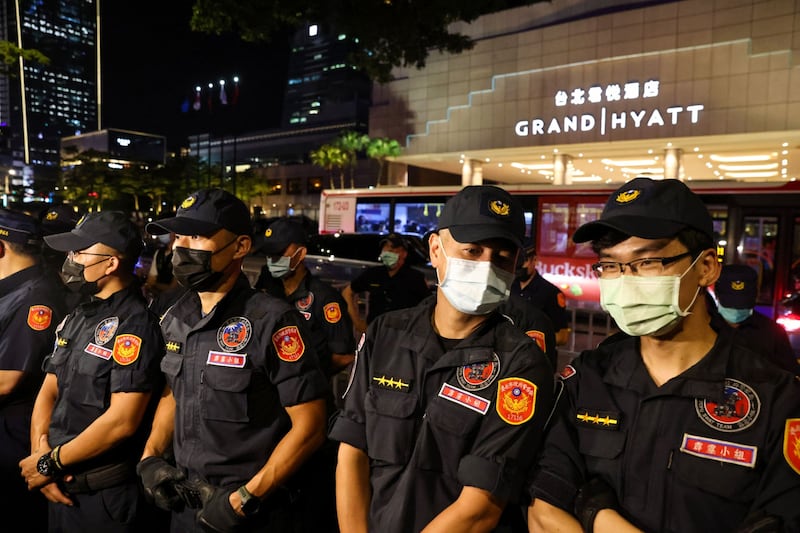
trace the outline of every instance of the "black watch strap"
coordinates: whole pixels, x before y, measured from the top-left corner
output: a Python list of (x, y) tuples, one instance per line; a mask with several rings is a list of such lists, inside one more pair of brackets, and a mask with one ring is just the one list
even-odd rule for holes
[(260, 499), (255, 496), (247, 490), (246, 486), (242, 485), (237, 491), (241, 499), (242, 504), (241, 509), (245, 516), (251, 516), (257, 512), (261, 503)]

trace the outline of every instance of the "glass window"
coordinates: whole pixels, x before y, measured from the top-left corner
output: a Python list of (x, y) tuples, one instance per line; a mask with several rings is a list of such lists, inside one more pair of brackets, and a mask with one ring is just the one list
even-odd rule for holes
[(540, 240), (537, 253), (542, 254), (565, 254), (569, 240), (569, 204), (565, 203), (542, 203), (541, 219)]
[(443, 209), (444, 203), (397, 203), (395, 207), (395, 212), (394, 231), (402, 233), (410, 233), (422, 236), (428, 231), (436, 229), (438, 224), (438, 219)]
[(359, 203), (356, 207), (356, 232), (362, 233), (379, 232), (389, 232), (389, 223), (390, 207), (389, 203)]
[(758, 303), (771, 303), (775, 284), (774, 273), (775, 248), (778, 231), (778, 218), (773, 216), (746, 216), (743, 222), (743, 233), (738, 248), (742, 262), (754, 268), (759, 274), (759, 284)]
[(282, 187), (282, 183), (280, 179), (271, 179), (267, 181), (267, 195), (277, 195), (281, 194)]
[[(576, 206), (576, 218), (574, 226), (571, 229), (571, 234), (574, 234), (578, 227), (586, 223), (599, 219), (605, 204), (597, 203), (578, 203)], [(574, 256), (579, 257), (594, 257), (595, 253), (592, 251), (590, 242), (575, 244)]]
[(287, 180), (287, 190), (288, 194), (304, 194), (304, 178), (292, 178)]

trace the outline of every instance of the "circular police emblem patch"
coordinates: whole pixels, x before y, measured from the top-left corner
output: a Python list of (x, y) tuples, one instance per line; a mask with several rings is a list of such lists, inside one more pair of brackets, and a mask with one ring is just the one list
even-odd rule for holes
[(314, 296), (312, 292), (309, 292), (305, 297), (298, 299), (295, 303), (296, 307), (300, 310), (308, 310), (312, 305), (314, 300)]
[(99, 345), (103, 345), (113, 338), (116, 333), (119, 323), (118, 317), (108, 317), (103, 320), (96, 326), (94, 334), (95, 343)]
[(721, 402), (700, 398), (695, 399), (695, 406), (697, 414), (705, 424), (717, 430), (725, 432), (735, 432), (744, 430), (751, 426), (757, 418), (760, 411), (760, 400), (756, 393), (749, 385), (734, 379), (726, 378), (725, 382), (724, 397)]
[(499, 358), (494, 352), (492, 355), (492, 361), (483, 362), (466, 365), (457, 368), (456, 375), (458, 383), (465, 389), (474, 391), (478, 390), (482, 390), (490, 386), (495, 380), (500, 370), (500, 363)]
[(233, 352), (241, 349), (249, 342), (252, 331), (252, 327), (250, 321), (244, 317), (234, 317), (227, 320), (219, 329), (217, 335), (218, 344), (222, 350), (229, 352)]

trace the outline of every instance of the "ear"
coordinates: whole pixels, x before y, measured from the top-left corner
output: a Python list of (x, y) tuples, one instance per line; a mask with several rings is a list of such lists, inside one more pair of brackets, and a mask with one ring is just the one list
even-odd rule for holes
[(435, 232), (429, 236), (428, 242), (430, 263), (435, 268), (439, 266), (443, 260), (443, 256), (441, 248), (442, 246), (441, 236)]
[(701, 253), (701, 255), (697, 262), (696, 268), (698, 268), (699, 276), (699, 286), (706, 287), (713, 285), (719, 277), (721, 272), (721, 265), (717, 258), (716, 250), (712, 249), (707, 249)]
[(104, 271), (104, 275), (110, 275), (119, 270), (121, 263), (119, 257), (113, 255), (108, 258), (108, 263)]
[(242, 258), (246, 256), (250, 253), (252, 246), (252, 240), (250, 236), (242, 235), (238, 237), (237, 236), (236, 251), (233, 258), (236, 259)]
[(307, 253), (307, 250), (306, 246), (302, 246), (298, 248), (297, 253), (297, 258), (298, 263), (297, 264), (301, 263), (304, 259)]

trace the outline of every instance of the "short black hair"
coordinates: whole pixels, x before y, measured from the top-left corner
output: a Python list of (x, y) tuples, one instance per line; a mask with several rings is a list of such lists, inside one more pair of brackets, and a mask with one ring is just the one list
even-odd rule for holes
[[(715, 248), (712, 238), (704, 232), (690, 227), (685, 227), (677, 233), (674, 237), (685, 246), (688, 250), (695, 257), (702, 251), (711, 248)], [(591, 242), (591, 247), (594, 252), (599, 255), (602, 250), (612, 247), (630, 238), (631, 236), (617, 230), (610, 229)]]
[(7, 241), (3, 241), (3, 244), (17, 254), (37, 258), (42, 255), (43, 247), (43, 242), (41, 241), (22, 243)]

